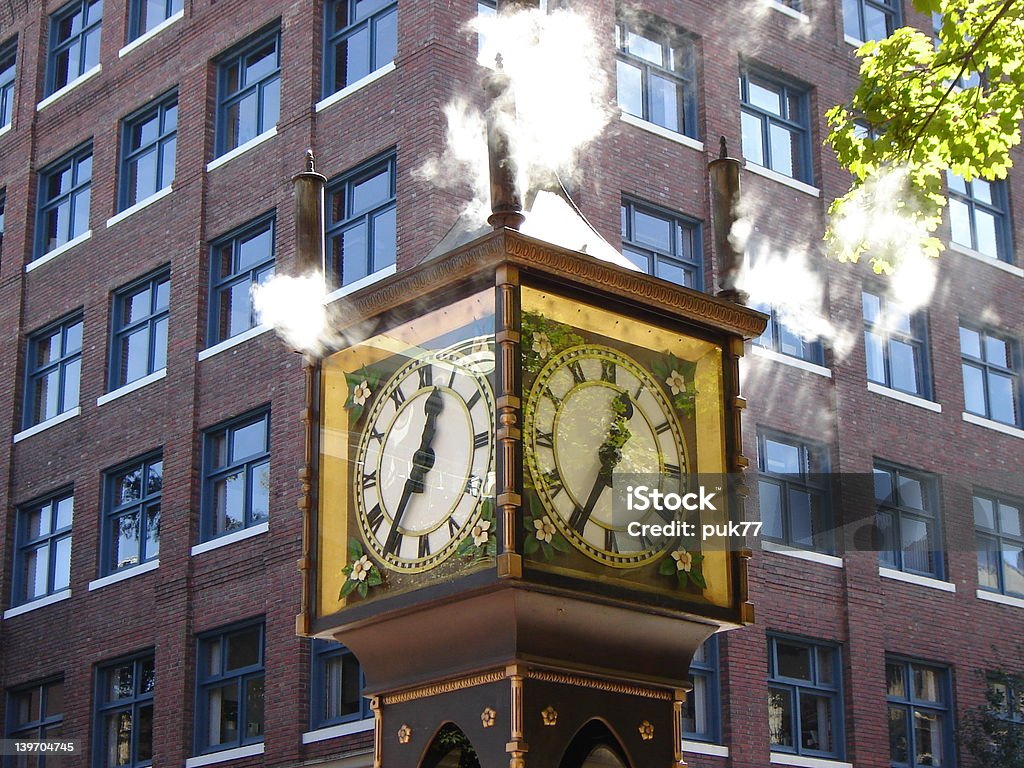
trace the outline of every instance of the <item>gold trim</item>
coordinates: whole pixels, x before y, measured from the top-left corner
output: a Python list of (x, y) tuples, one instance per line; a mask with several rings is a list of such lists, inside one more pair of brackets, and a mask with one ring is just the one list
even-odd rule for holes
[(490, 728), (495, 725), (497, 713), (492, 707), (486, 707), (481, 713), (481, 721), (483, 729)]
[(397, 730), (397, 735), (399, 743), (404, 745), (410, 742), (412, 734), (412, 730), (408, 724), (404, 724)]
[(311, 582), (313, 575), (313, 565), (315, 544), (313, 530), (313, 510), (314, 488), (316, 482), (314, 464), (317, 458), (316, 432), (319, 428), (319, 419), (316, 413), (316, 378), (319, 373), (319, 363), (303, 359), (305, 402), (300, 414), (303, 431), (303, 462), (299, 470), (300, 492), (297, 504), (302, 520), (302, 553), (296, 565), (301, 575), (300, 598), (300, 610), (296, 618), (296, 634), (306, 636), (311, 636), (311, 620), (314, 609)]
[(531, 669), (526, 673), (529, 678), (541, 681), (582, 687), (614, 693), (663, 700), (672, 700), (672, 694), (666, 691), (622, 683), (579, 676), (570, 674)]
[(640, 736), (643, 741), (649, 741), (654, 738), (655, 730), (654, 725), (645, 719), (639, 724), (638, 729)]
[(374, 719), (374, 757), (373, 768), (382, 768), (383, 734), (383, 730), (382, 715), (380, 699), (378, 696), (371, 697), (370, 706)]
[(558, 717), (558, 713), (553, 706), (549, 705), (540, 713), (542, 719), (543, 725), (547, 727), (553, 727), (557, 725)]
[(382, 704), (387, 705), (401, 704), (419, 699), (454, 692), (468, 688), (500, 681), (506, 677), (504, 671), (496, 670), (468, 677), (455, 679), (419, 687), (381, 696)]

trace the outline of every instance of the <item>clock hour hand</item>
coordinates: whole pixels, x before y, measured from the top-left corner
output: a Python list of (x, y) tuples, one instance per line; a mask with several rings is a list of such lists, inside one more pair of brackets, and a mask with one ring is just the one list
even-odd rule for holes
[(582, 534), (596, 504), (605, 488), (611, 487), (613, 471), (622, 458), (622, 448), (631, 436), (627, 423), (633, 414), (633, 406), (628, 393), (624, 391), (612, 402), (613, 419), (607, 435), (598, 450), (600, 468), (584, 507), (575, 507), (569, 521), (572, 528)]
[(413, 493), (424, 493), (426, 473), (434, 466), (435, 456), (432, 445), (436, 430), (437, 419), (444, 406), (443, 395), (439, 389), (434, 389), (427, 398), (424, 407), (426, 417), (419, 447), (414, 453), (409, 477), (405, 482), (400, 499), (393, 516), (392, 523), (385, 545), (385, 551), (396, 555), (401, 538), (399, 527)]

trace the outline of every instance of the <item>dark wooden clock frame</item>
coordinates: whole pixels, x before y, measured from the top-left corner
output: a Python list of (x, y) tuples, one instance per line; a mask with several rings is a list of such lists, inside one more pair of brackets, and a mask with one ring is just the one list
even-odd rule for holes
[(722, 346), (726, 468), (739, 474), (748, 464), (741, 452), (739, 371), (744, 341), (763, 332), (765, 316), (731, 302), (672, 284), (531, 238), (509, 229), (499, 229), (437, 258), (346, 297), (349, 317), (387, 327), (410, 318), (426, 298), (433, 308), (488, 285), (495, 289), (496, 521), (498, 546), (495, 567), (405, 593), (354, 604), (328, 616), (316, 615), (317, 560), (320, 373), (318, 363), (307, 364), (306, 450), (299, 505), (305, 517), (302, 604), (296, 630), (303, 635), (335, 638), (349, 646), (361, 661), (376, 721), (374, 768), (433, 768), (435, 738), (442, 727), (452, 723), (472, 745), (482, 768), (578, 767), (595, 744), (606, 743), (626, 766), (683, 766), (681, 716), (690, 661), (698, 646), (715, 631), (751, 623), (755, 615), (747, 594), (747, 549), (730, 553), (730, 599), (728, 607), (677, 602), (581, 579), (538, 579), (523, 565), (522, 372), (520, 350), (520, 285), (530, 285), (702, 338)]

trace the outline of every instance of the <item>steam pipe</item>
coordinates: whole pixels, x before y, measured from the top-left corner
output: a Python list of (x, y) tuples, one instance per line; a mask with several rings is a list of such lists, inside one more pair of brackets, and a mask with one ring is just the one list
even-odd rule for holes
[(326, 177), (314, 170), (314, 159), (312, 149), (305, 152), (305, 170), (292, 177), (295, 203), (295, 240), (297, 273), (301, 275), (317, 271), (326, 278), (326, 255), (324, 222)]
[(486, 116), (487, 140), (492, 212), (487, 221), (495, 229), (506, 227), (518, 230), (525, 219), (522, 203), (516, 181), (516, 169), (509, 150), (508, 126), (514, 122), (514, 97), (511, 90), (509, 77), (503, 71), (500, 53), (496, 60), (496, 68), (484, 78), (483, 85), (488, 101)]
[(743, 263), (743, 253), (737, 251), (730, 240), (729, 235), (737, 219), (736, 211), (740, 200), (740, 160), (729, 157), (725, 136), (720, 138), (720, 156), (709, 163), (709, 169), (714, 237), (714, 249), (719, 262), (719, 287), (718, 296), (740, 304), (746, 304), (748, 296), (736, 287), (736, 280)]

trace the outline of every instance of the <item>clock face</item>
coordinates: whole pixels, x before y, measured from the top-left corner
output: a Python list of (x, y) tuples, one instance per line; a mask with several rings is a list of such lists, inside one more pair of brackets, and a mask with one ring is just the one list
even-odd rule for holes
[(381, 564), (392, 571), (415, 572), (430, 569), (449, 558), (479, 518), (493, 462), (493, 395), (486, 375), (493, 366), (493, 348), (486, 339), (473, 339), (414, 358), (394, 372), (372, 396), (357, 447), (353, 475), (356, 515), (362, 541)]
[(556, 527), (575, 548), (597, 562), (625, 569), (645, 564), (661, 555), (667, 542), (629, 534), (628, 522), (665, 523), (653, 510), (645, 517), (627, 511), (615, 503), (615, 475), (659, 476), (663, 491), (678, 492), (688, 468), (684, 436), (674, 409), (657, 380), (643, 364), (621, 350), (597, 343), (582, 343), (551, 355), (537, 374), (527, 397), (524, 437), (529, 474), (540, 501)]

